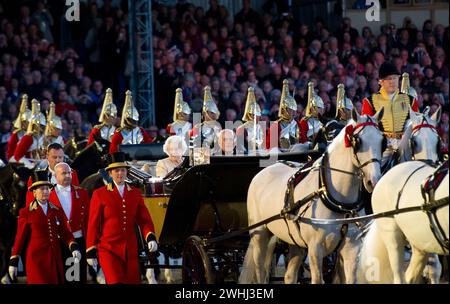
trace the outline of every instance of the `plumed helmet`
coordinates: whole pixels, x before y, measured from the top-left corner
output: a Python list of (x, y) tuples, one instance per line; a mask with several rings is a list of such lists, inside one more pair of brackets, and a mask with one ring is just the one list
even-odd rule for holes
[(109, 117), (116, 118), (117, 116), (117, 108), (113, 102), (112, 91), (109, 87), (106, 91), (105, 95), (101, 112), (99, 118), (99, 122), (104, 123), (106, 123), (106, 118)]
[(257, 116), (261, 116), (261, 111), (260, 107), (256, 101), (255, 93), (253, 87), (249, 87), (248, 90), (247, 98), (243, 117), (243, 121), (252, 121), (253, 119), (252, 115)]
[(139, 114), (138, 110), (134, 106), (132, 98), (132, 94), (130, 90), (126, 90), (126, 94), (124, 106), (122, 112), (121, 123), (121, 127), (124, 128), (133, 128), (137, 126), (139, 121)]
[(345, 88), (344, 84), (339, 84), (338, 86), (336, 102), (336, 111), (335, 118), (339, 118), (339, 111), (342, 109), (346, 109), (351, 111), (353, 108), (353, 104), (351, 100), (349, 98), (345, 97)]
[(55, 103), (53, 102), (50, 103), (50, 108), (47, 117), (47, 121), (45, 133), (46, 136), (50, 135), (52, 128), (62, 130), (62, 122), (60, 117), (58, 116), (56, 116), (55, 109)]
[(288, 113), (287, 109), (291, 109), (295, 111), (297, 111), (297, 104), (294, 98), (289, 92), (289, 84), (287, 79), (286, 78), (283, 82), (282, 92), (281, 97), (279, 109), (279, 118), (282, 120), (289, 121), (293, 119), (289, 113)]
[(179, 114), (183, 113), (187, 115), (191, 115), (191, 108), (190, 108), (188, 103), (183, 100), (182, 88), (177, 88), (176, 91), (175, 98), (174, 111), (173, 120), (175, 121), (179, 120)]
[(305, 117), (317, 117), (318, 113), (317, 109), (320, 108), (324, 108), (324, 104), (322, 98), (314, 93), (314, 83), (309, 81), (308, 86), (308, 100), (306, 109), (305, 113)]
[(22, 95), (21, 103), (19, 111), (19, 114), (15, 121), (13, 125), (15, 129), (22, 130), (23, 126), (23, 123), (28, 123), (31, 118), (31, 110), (29, 110), (28, 105), (28, 97), (27, 93)]
[(211, 88), (208, 86), (207, 85), (204, 89), (204, 93), (203, 106), (202, 110), (204, 113), (209, 112), (211, 112), (217, 114), (217, 119), (220, 115), (220, 112), (212, 96), (211, 92)]
[(28, 125), (27, 133), (35, 135), (40, 135), (41, 129), (41, 128), (46, 126), (46, 120), (45, 115), (41, 113), (40, 104), (37, 99), (33, 99), (31, 103), (32, 107), (31, 112), (31, 117), (30, 121)]

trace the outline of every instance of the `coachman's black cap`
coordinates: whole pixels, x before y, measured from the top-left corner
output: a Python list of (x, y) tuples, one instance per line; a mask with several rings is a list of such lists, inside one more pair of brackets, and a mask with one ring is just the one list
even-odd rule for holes
[(51, 189), (53, 186), (53, 185), (49, 180), (49, 172), (46, 170), (35, 170), (31, 176), (32, 180), (32, 185), (28, 188), (30, 189), (27, 190), (32, 191), (38, 187), (41, 186), (46, 185), (50, 187)]
[(393, 63), (385, 61), (380, 67), (379, 72), (379, 79), (384, 79), (389, 76), (392, 75), (400, 75), (399, 71), (397, 69)]
[(124, 152), (115, 152), (107, 155), (107, 161), (109, 165), (105, 168), (106, 171), (117, 168), (130, 168), (131, 166), (126, 163), (126, 157)]

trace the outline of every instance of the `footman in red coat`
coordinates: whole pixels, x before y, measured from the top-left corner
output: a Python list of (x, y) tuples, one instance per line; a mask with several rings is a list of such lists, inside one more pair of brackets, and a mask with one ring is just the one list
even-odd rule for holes
[(36, 171), (33, 176), (33, 182), (29, 190), (34, 193), (35, 199), (30, 205), (20, 210), (19, 215), (17, 232), (8, 271), (11, 278), (14, 282), (17, 277), (17, 265), (24, 249), (26, 249), (25, 269), (27, 274), (27, 284), (59, 284), (64, 282), (64, 273), (63, 262), (61, 254), (60, 239), (70, 248), (75, 263), (79, 263), (81, 256), (78, 245), (74, 240), (72, 234), (64, 223), (64, 214), (62, 210), (49, 201), (50, 189), (53, 185), (49, 182), (47, 171)]
[(125, 156), (123, 152), (117, 152), (109, 155), (109, 165), (106, 169), (112, 178), (113, 182), (94, 191), (91, 201), (87, 237), (87, 263), (96, 269), (99, 263), (103, 271), (107, 284), (123, 283), (128, 284), (139, 284), (141, 280), (138, 256), (138, 242), (135, 230), (135, 223), (139, 226), (151, 252), (157, 251), (157, 246), (153, 223), (149, 214), (144, 204), (140, 190), (132, 187), (125, 183), (129, 165), (125, 163)]

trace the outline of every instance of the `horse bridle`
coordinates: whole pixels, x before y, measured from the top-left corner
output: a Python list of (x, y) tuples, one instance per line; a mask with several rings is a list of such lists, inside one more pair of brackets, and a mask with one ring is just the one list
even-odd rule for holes
[[(372, 158), (361, 164), (361, 162), (359, 158), (358, 159), (357, 151), (355, 151), (355, 148), (353, 144), (353, 154), (355, 158), (358, 165), (356, 166), (359, 173), (358, 175), (362, 177), (364, 177), (364, 173), (362, 169), (363, 168), (368, 165), (374, 162), (376, 162), (380, 164), (381, 167), (381, 160), (377, 158)], [(353, 138), (358, 137), (358, 134), (361, 133), (366, 126), (373, 126), (378, 129), (379, 129), (378, 124), (373, 121), (371, 117), (368, 117), (368, 121), (356, 125), (353, 132), (357, 129), (361, 128), (358, 133), (352, 135)]]
[(422, 119), (421, 123), (414, 127), (411, 132), (410, 144), (411, 152), (411, 157), (414, 161), (415, 159), (414, 154), (415, 144), (414, 137), (415, 137), (414, 133), (419, 132), (417, 131), (423, 128), (429, 128), (431, 129), (437, 134), (438, 138), (438, 144), (436, 148), (437, 149), (437, 153), (438, 155), (440, 151), (439, 144), (441, 140), (437, 130), (436, 126), (429, 124), (426, 120), (425, 116), (423, 116)]

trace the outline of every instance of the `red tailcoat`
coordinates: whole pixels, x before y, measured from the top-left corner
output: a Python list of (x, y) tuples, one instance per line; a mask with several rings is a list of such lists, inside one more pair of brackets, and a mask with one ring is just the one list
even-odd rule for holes
[(56, 284), (64, 282), (64, 272), (60, 240), (61, 239), (70, 247), (74, 241), (72, 234), (64, 223), (64, 211), (49, 202), (46, 216), (36, 200), (30, 206), (22, 208), (19, 213), (17, 232), (11, 258), (19, 257), (26, 247), (26, 261), (25, 266), (28, 284)]
[[(122, 135), (121, 130), (116, 130), (114, 133), (114, 134), (111, 139), (111, 143), (109, 151), (109, 153), (119, 152), (119, 145), (122, 144), (123, 140), (123, 136)], [(140, 130), (143, 136), (143, 139), (141, 143), (149, 143), (153, 142), (153, 140), (142, 127)]]
[[(79, 186), (79, 181), (77, 173), (73, 168), (72, 171), (72, 184), (75, 186)], [(34, 197), (33, 192), (29, 191), (27, 191), (26, 198), (26, 206), (30, 206), (29, 205), (34, 199)], [(27, 190), (32, 184), (32, 180), (31, 176), (30, 176), (27, 182)]]
[(49, 200), (55, 205), (63, 211), (64, 216), (64, 220), (68, 227), (71, 232), (82, 230), (83, 236), (86, 237), (87, 233), (87, 228), (89, 213), (89, 206), (90, 204), (88, 192), (84, 189), (77, 186), (71, 185), (71, 195), (72, 201), (70, 218), (68, 219), (62, 207), (59, 199), (55, 189), (51, 192)]
[(138, 243), (135, 228), (136, 223), (148, 242), (150, 236), (154, 231), (153, 223), (147, 209), (144, 204), (140, 190), (125, 184), (123, 199), (120, 195), (117, 188), (114, 184), (109, 184), (94, 191), (91, 201), (89, 218), (88, 231), (86, 243), (87, 255), (89, 258), (90, 251), (96, 249), (98, 254), (99, 263), (103, 270), (108, 284), (122, 283), (137, 284), (141, 283), (138, 256)]

